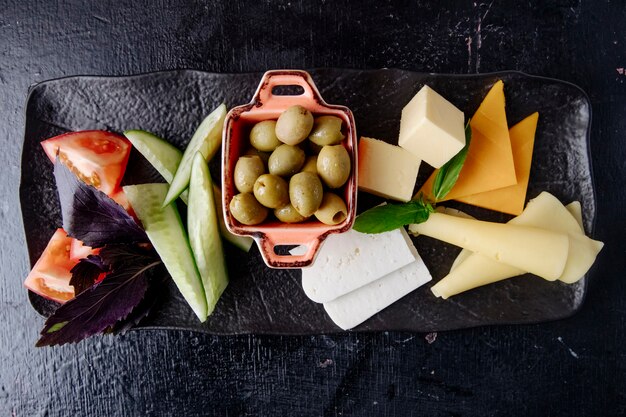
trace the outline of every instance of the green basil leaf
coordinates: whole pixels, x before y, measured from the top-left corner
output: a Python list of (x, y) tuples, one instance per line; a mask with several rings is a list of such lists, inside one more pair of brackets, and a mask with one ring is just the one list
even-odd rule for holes
[(436, 201), (443, 199), (450, 191), (454, 186), (458, 178), (467, 156), (472, 135), (471, 126), (470, 128), (469, 120), (465, 128), (466, 144), (456, 155), (440, 168), (434, 180), (432, 193)]
[(354, 224), (353, 229), (359, 232), (372, 234), (390, 231), (409, 224), (420, 223), (427, 220), (430, 213), (434, 211), (433, 206), (421, 198), (400, 204), (388, 204), (375, 207), (364, 212), (357, 217)]

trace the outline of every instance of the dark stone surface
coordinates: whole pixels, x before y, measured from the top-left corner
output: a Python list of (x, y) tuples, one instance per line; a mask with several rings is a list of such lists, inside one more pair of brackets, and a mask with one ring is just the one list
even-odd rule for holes
[[(626, 316), (624, 191), (626, 110), (626, 5), (623, 1), (489, 2), (327, 2), (282, 1), (176, 2), (44, 2), (5, 0), (0, 9), (0, 138), (4, 146), (2, 157), (0, 255), (2, 262), (0, 296), (0, 414), (24, 416), (141, 415), (293, 415), (482, 416), (491, 415), (614, 416), (626, 414)], [(43, 322), (30, 305), (21, 284), (29, 266), (18, 195), (26, 93), (31, 83), (69, 75), (126, 75), (159, 70), (190, 68), (215, 72), (249, 72), (281, 67), (400, 68), (417, 71), (461, 74), (512, 69), (565, 80), (581, 86), (590, 96), (593, 112), (590, 146), (597, 194), (597, 220), (594, 236), (607, 244), (589, 277), (587, 297), (579, 313), (568, 319), (546, 324), (488, 327), (438, 333), (436, 338), (419, 333), (359, 333), (311, 336), (215, 336), (185, 331), (136, 331), (121, 337), (100, 336), (72, 346), (37, 350), (33, 346)]]
[[(120, 132), (132, 127), (154, 131), (184, 149), (198, 122), (223, 101), (229, 108), (249, 102), (261, 79), (262, 73), (236, 74), (213, 74), (188, 70), (162, 72), (130, 77), (72, 77), (43, 82), (32, 88), (26, 108), (26, 133), (23, 151), (20, 197), (31, 263), (38, 259), (53, 232), (61, 224), (52, 167), (39, 142), (67, 130), (105, 129)], [(582, 91), (569, 83), (514, 72), (480, 75), (431, 75), (399, 70), (362, 70), (318, 69), (309, 72), (327, 102), (349, 106), (355, 116), (359, 135), (381, 138), (397, 144), (402, 108), (424, 84), (428, 84), (469, 115), (473, 114), (496, 79), (502, 79), (506, 85), (507, 115), (511, 126), (537, 110), (540, 115), (534, 149), (533, 168), (527, 196), (533, 198), (542, 191), (548, 191), (566, 203), (576, 199), (582, 203), (587, 229), (591, 233), (596, 211), (588, 149), (590, 102)], [(217, 334), (261, 333), (293, 335), (342, 332), (327, 316), (322, 305), (310, 301), (300, 287), (300, 270), (276, 270), (265, 267), (256, 246), (247, 254), (227, 245), (230, 282), (217, 307), (206, 323), (200, 324), (174, 285), (166, 300), (143, 325), (149, 327), (179, 327)], [(570, 285), (524, 276), (444, 300), (433, 297), (427, 284), (356, 328), (355, 331), (440, 331), (491, 324), (534, 323), (564, 318), (576, 313), (582, 304), (586, 290), (586, 280)], [(436, 282), (447, 274), (459, 248), (422, 238), (412, 238)], [(151, 182), (153, 170), (137, 156), (131, 161), (126, 183)], [(484, 220), (501, 221), (509, 219), (497, 213), (459, 204), (453, 205)], [(382, 199), (360, 193), (359, 212), (381, 203)], [(31, 293), (34, 307), (45, 315), (51, 303)], [(433, 169), (425, 165), (420, 174), (418, 189)], [(220, 157), (210, 163), (219, 179)]]

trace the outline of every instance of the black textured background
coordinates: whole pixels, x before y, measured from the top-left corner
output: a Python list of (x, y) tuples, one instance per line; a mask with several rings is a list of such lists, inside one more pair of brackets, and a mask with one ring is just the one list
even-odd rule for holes
[[(616, 416), (626, 414), (626, 323), (624, 185), (626, 170), (626, 7), (625, 1), (479, 2), (292, 1), (165, 2), (77, 1), (60, 2), (7, 0), (0, 3), (0, 138), (2, 142), (0, 192), (1, 239), (0, 332), (0, 414), (9, 416), (156, 415), (301, 415), (358, 416), (381, 415), (484, 416), (489, 415)], [(216, 72), (247, 72), (283, 67), (401, 68), (424, 72), (469, 73), (514, 69), (573, 82), (589, 93), (593, 110), (591, 145), (598, 203), (595, 237), (608, 243), (590, 276), (587, 298), (580, 313), (570, 319), (539, 325), (489, 327), (440, 333), (436, 337), (409, 333), (386, 333), (296, 337), (246, 336), (222, 337), (179, 331), (134, 332), (122, 337), (98, 337), (73, 346), (51, 349), (33, 348), (42, 320), (31, 308), (21, 283), (29, 267), (18, 199), (18, 192), (26, 92), (31, 83), (67, 75), (124, 75), (165, 69), (192, 68)]]

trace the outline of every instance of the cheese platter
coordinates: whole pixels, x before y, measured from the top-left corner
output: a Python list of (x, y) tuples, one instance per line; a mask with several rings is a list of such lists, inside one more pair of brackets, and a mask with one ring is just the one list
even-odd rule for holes
[[(492, 87), (502, 80), (506, 97), (506, 120), (511, 127), (536, 111), (539, 115), (528, 183), (527, 199), (535, 198), (543, 191), (548, 191), (564, 203), (580, 201), (585, 233), (592, 234), (596, 208), (589, 154), (590, 104), (583, 90), (565, 82), (513, 72), (469, 75), (426, 74), (394, 69), (370, 70), (316, 69), (308, 71), (326, 102), (342, 105), (352, 110), (358, 135), (397, 145), (401, 129), (402, 110), (423, 86), (428, 85), (468, 115), (473, 115)], [(185, 70), (120, 77), (79, 76), (43, 82), (32, 87), (27, 102), (20, 194), (26, 236), (32, 264), (37, 260), (62, 219), (52, 167), (40, 146), (41, 141), (67, 132), (96, 129), (118, 132), (139, 128), (154, 133), (183, 150), (199, 122), (222, 102), (229, 108), (248, 103), (263, 74), (216, 74)], [(430, 287), (448, 273), (460, 249), (427, 237), (410, 237), (395, 237), (401, 240), (410, 239), (419, 255), (419, 265), (433, 277), (433, 283), (418, 287), (408, 286), (400, 299), (354, 329), (358, 331), (438, 331), (493, 324), (530, 323), (559, 319), (575, 313), (582, 304), (586, 290), (586, 278), (569, 285), (525, 275), (473, 290), (445, 300), (433, 296)], [(200, 323), (172, 281), (164, 281), (159, 304), (136, 328), (182, 328), (218, 334), (262, 333), (271, 334), (314, 334), (339, 332), (352, 327), (349, 320), (340, 328), (328, 316), (343, 311), (340, 303), (329, 306), (330, 298), (311, 301), (307, 295), (307, 270), (268, 268), (256, 245), (248, 253), (224, 244), (229, 283), (206, 322)], [(141, 154), (132, 149), (122, 185), (163, 181)], [(383, 269), (401, 246), (389, 240), (360, 261), (350, 273), (353, 278), (379, 265)], [(449, 202), (450, 206), (482, 220), (507, 222), (512, 216), (459, 202)], [(380, 204), (386, 199), (359, 191), (357, 214)], [(58, 306), (33, 293), (29, 293), (34, 309), (48, 317)], [(421, 164), (414, 193), (430, 178), (434, 168)], [(218, 157), (209, 162), (212, 179), (220, 181), (222, 166)], [(371, 304), (380, 298), (398, 298), (380, 291), (360, 298)], [(399, 274), (389, 286), (402, 288)], [(418, 261), (414, 254), (405, 266)]]

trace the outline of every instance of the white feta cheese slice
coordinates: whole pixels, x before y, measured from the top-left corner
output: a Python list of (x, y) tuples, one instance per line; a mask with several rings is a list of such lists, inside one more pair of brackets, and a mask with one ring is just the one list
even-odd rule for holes
[[(351, 230), (345, 233), (330, 235), (320, 250), (315, 261), (312, 266), (302, 269), (302, 286), (307, 296), (312, 300), (319, 303), (328, 302), (376, 280), (414, 261), (418, 258), (417, 252), (403, 227), (392, 231), (378, 234), (364, 234)], [(300, 254), (305, 248), (298, 247), (289, 252), (293, 254)]]
[(434, 167), (439, 168), (454, 156), (465, 146), (464, 121), (464, 114), (450, 102), (429, 87), (425, 85), (402, 110), (399, 138), (398, 144), (422, 160)]
[(421, 160), (410, 152), (400, 147), (373, 138), (361, 137), (359, 141), (358, 183), (359, 189), (382, 197), (406, 202), (412, 198)]
[(424, 284), (432, 280), (431, 276), (419, 254), (417, 260), (373, 282), (355, 290), (334, 300), (324, 303), (325, 310), (334, 323), (344, 330), (350, 329), (355, 327)]

